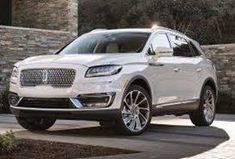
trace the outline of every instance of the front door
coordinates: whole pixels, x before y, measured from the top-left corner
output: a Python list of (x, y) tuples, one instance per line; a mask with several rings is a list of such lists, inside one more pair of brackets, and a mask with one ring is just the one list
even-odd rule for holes
[(175, 77), (174, 93), (178, 94), (178, 100), (181, 101), (190, 101), (195, 99), (197, 94), (198, 90), (197, 74), (196, 67), (200, 61), (196, 58), (192, 56), (194, 56), (192, 51), (186, 39), (175, 35), (169, 34), (168, 36), (171, 42), (173, 48), (173, 52), (174, 68), (175, 74), (174, 79)]
[[(175, 102), (179, 100), (180, 96), (178, 89), (178, 85), (180, 81), (176, 80), (177, 78), (177, 74), (179, 73), (176, 69), (175, 71), (175, 66), (177, 62), (173, 56), (171, 55), (164, 56), (160, 57), (157, 56), (159, 55), (157, 55), (150, 56), (149, 67), (149, 69), (151, 73), (149, 76), (151, 77), (151, 84), (153, 87), (153, 89), (155, 97), (153, 103), (158, 105)], [(170, 43), (166, 34), (164, 33), (157, 33), (153, 39), (151, 43), (152, 50), (157, 50), (157, 48), (167, 48), (171, 49)]]

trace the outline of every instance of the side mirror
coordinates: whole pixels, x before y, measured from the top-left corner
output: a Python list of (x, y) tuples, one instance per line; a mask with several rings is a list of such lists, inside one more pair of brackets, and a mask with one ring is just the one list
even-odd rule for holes
[(171, 57), (173, 54), (173, 49), (171, 48), (161, 47), (157, 47), (159, 48), (156, 48), (155, 52), (156, 56), (161, 57)]

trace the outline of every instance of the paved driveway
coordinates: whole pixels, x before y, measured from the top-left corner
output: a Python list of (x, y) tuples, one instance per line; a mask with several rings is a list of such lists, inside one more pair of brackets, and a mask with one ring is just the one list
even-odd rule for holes
[(203, 158), (211, 158), (215, 159), (224, 158), (228, 158), (235, 159), (235, 116), (229, 115), (218, 115), (217, 118), (212, 127), (193, 127), (191, 123), (186, 116), (178, 118), (170, 116), (153, 118), (151, 126), (146, 133), (140, 136), (121, 136), (116, 134), (110, 130), (101, 130), (96, 122), (76, 121), (58, 121), (55, 126), (50, 129), (49, 131), (32, 133), (24, 130), (17, 125), (13, 115), (0, 115), (0, 132), (4, 132), (11, 129), (17, 131), (16, 135), (20, 138), (25, 138), (56, 141), (74, 143), (106, 146), (140, 151), (140, 153), (128, 155), (110, 156), (104, 158), (126, 158), (124, 159), (133, 158), (156, 158), (160, 159), (165, 158), (169, 159), (190, 158), (202, 159)]

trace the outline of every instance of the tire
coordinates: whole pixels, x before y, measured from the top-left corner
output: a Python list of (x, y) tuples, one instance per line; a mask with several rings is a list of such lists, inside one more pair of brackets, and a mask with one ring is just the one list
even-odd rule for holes
[(125, 93), (122, 100), (122, 103), (119, 115), (117, 122), (117, 127), (116, 127), (119, 133), (126, 135), (139, 135), (143, 133), (147, 128), (150, 124), (151, 119), (152, 115), (152, 107), (150, 95), (148, 93), (145, 89), (139, 86), (135, 85), (131, 85)]
[(53, 126), (56, 121), (55, 119), (43, 118), (30, 118), (18, 117), (16, 118), (19, 124), (24, 128), (30, 131), (45, 130), (49, 129), (52, 125)]
[(205, 86), (202, 91), (202, 93), (200, 99), (200, 104), (198, 110), (189, 115), (192, 122), (195, 126), (210, 126), (213, 122), (215, 117), (216, 111), (216, 98), (215, 91), (209, 86)]

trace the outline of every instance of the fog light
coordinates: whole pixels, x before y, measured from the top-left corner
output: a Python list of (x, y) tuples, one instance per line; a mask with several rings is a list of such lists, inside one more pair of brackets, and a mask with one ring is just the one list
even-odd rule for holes
[(17, 94), (11, 93), (9, 95), (9, 104), (14, 106), (18, 105), (18, 104), (20, 100), (20, 98)]
[(79, 95), (78, 98), (79, 100), (83, 106), (84, 107), (91, 108), (95, 107), (96, 108), (102, 108), (107, 107), (111, 105), (114, 99), (115, 93), (100, 93), (98, 94), (93, 94)]

